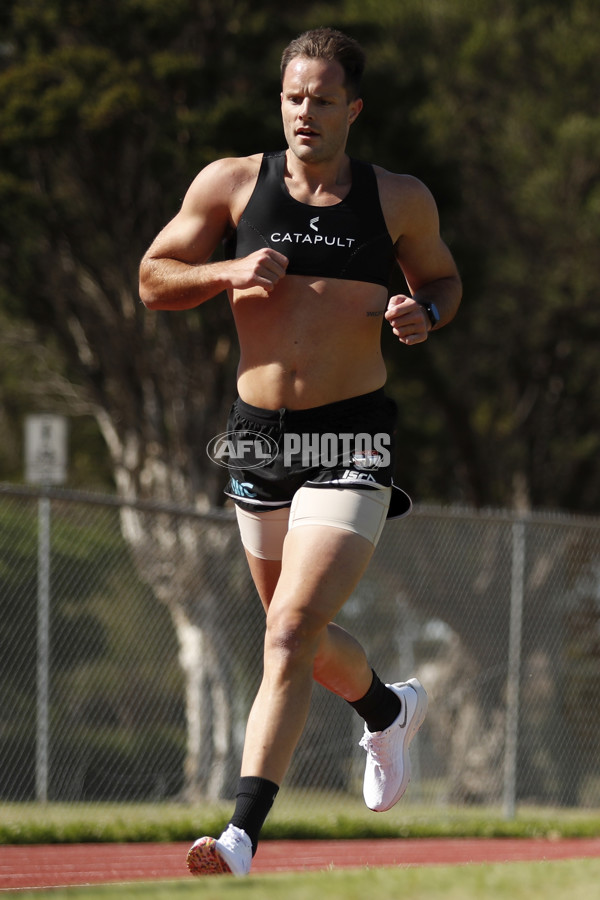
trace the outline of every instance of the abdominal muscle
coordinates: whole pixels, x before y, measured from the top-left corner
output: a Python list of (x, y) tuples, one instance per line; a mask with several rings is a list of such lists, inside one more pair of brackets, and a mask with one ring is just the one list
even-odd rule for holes
[(380, 388), (386, 381), (386, 371), (380, 348), (381, 325), (387, 301), (387, 291), (384, 287), (361, 282), (290, 275), (285, 277), (270, 294), (258, 288), (234, 292), (231, 300), (241, 351), (238, 373), (238, 393), (245, 402), (266, 409), (306, 409), (361, 395)]

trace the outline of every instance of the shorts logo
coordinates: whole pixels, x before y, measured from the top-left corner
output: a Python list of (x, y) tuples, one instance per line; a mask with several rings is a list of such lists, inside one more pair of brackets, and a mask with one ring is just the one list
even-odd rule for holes
[(254, 485), (248, 482), (240, 482), (232, 477), (230, 479), (230, 485), (231, 493), (236, 496), (250, 498), (256, 498), (256, 493), (254, 489)]
[(238, 431), (234, 432), (225, 432), (212, 439), (207, 446), (206, 451), (210, 459), (218, 465), (227, 468), (234, 468), (251, 469), (265, 466), (277, 456), (278, 450), (277, 443), (270, 437), (251, 431)]
[(345, 470), (342, 476), (342, 481), (355, 481), (364, 482), (377, 483), (376, 479), (373, 475), (368, 472), (359, 472), (351, 470)]
[(369, 451), (365, 451), (355, 452), (352, 457), (352, 464), (357, 468), (363, 470), (378, 469), (382, 462), (382, 454), (375, 450), (371, 450)]

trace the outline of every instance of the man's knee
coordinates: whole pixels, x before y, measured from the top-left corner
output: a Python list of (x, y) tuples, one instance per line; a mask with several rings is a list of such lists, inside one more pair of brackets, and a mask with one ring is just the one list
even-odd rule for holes
[(271, 656), (292, 662), (309, 659), (313, 661), (317, 654), (324, 625), (319, 619), (305, 611), (282, 608), (272, 605), (268, 611), (265, 641), (265, 657)]

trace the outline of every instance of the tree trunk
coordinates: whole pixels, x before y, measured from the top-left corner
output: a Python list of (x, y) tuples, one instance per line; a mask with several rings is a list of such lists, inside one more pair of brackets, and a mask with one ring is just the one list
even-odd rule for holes
[[(232, 747), (232, 713), (226, 658), (220, 648), (227, 646), (226, 623), (218, 613), (220, 596), (225, 588), (222, 576), (235, 530), (223, 524), (206, 522), (167, 512), (154, 511), (149, 515), (135, 505), (123, 507), (121, 513), (121, 531), (130, 549), (141, 579), (151, 587), (157, 599), (166, 605), (170, 612), (179, 646), (179, 659), (184, 678), (187, 738), (186, 745), (184, 798), (190, 803), (202, 798), (216, 800), (224, 795)], [(138, 496), (140, 482), (153, 485), (152, 496), (165, 496), (172, 480), (184, 481), (182, 474), (149, 460), (139, 465), (141, 443), (131, 436), (126, 449), (104, 415), (101, 423), (116, 464), (117, 484), (121, 496), (132, 501)]]

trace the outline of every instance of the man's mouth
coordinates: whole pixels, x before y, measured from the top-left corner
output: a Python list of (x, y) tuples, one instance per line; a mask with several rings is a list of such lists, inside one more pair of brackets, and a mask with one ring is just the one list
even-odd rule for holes
[(302, 137), (318, 137), (318, 132), (310, 128), (306, 127), (296, 129), (296, 135)]

